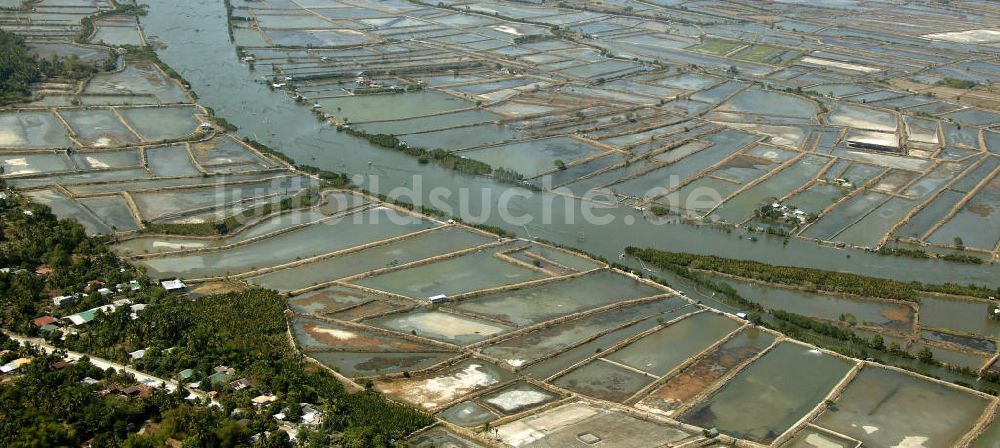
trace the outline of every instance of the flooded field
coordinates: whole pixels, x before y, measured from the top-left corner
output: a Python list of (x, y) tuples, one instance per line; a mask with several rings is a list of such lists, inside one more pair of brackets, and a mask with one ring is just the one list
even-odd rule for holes
[(500, 325), (455, 314), (438, 311), (419, 311), (397, 315), (393, 315), (368, 321), (368, 324), (405, 332), (447, 342), (459, 344), (467, 344), (491, 337), (508, 331), (510, 327)]
[(774, 343), (775, 339), (772, 335), (754, 329), (750, 329), (742, 332), (716, 349), (711, 351), (679, 372), (641, 401), (639, 406), (672, 416), (678, 409), (691, 404), (693, 399), (725, 375), (760, 353)]
[[(682, 421), (704, 427), (715, 427), (728, 434), (760, 442), (769, 443), (822, 402), (825, 398), (844, 377), (852, 366), (848, 361), (793, 343), (782, 343), (742, 371), (715, 393), (679, 417)], [(746, 402), (758, 403), (756, 413), (745, 413)]]
[(692, 436), (682, 430), (653, 421), (643, 420), (616, 409), (607, 409), (584, 402), (575, 402), (566, 404), (533, 416), (502, 425), (498, 429), (501, 440), (512, 446), (551, 447), (562, 447), (571, 444), (579, 444), (580, 437), (616, 446), (659, 446), (684, 440)]
[(457, 303), (454, 308), (472, 313), (491, 317), (517, 325), (528, 325), (560, 316), (626, 300), (652, 296), (665, 293), (648, 285), (608, 271), (601, 271), (582, 276), (504, 292), (470, 298)]
[(664, 375), (672, 370), (685, 360), (703, 351), (723, 337), (739, 328), (739, 323), (731, 319), (710, 313), (702, 313), (669, 325), (664, 329), (642, 338), (606, 356), (610, 360), (657, 377)]
[(377, 381), (375, 387), (379, 391), (421, 408), (428, 409), (436, 408), (455, 400), (464, 395), (501, 382), (510, 378), (511, 374), (491, 364), (475, 360), (465, 360), (425, 378), (400, 379), (389, 381)]
[(903, 373), (877, 368), (865, 368), (851, 382), (834, 404), (814, 421), (815, 425), (843, 434), (873, 446), (906, 446), (915, 444), (931, 447), (954, 446), (972, 427), (985, 410), (988, 400), (984, 397), (972, 395), (945, 385), (928, 382)]
[[(22, 34), (39, 55), (73, 55), (106, 68), (81, 80), (46, 79), (32, 85), (25, 101), (0, 108), (0, 176), (27, 197), (81, 223), (89, 234), (106, 234), (116, 250), (158, 280), (179, 278), (197, 287), (210, 280), (278, 290), (288, 299), (289, 334), (300, 354), (352, 386), (365, 386), (433, 415), (438, 424), (408, 438), (412, 446), (733, 446), (732, 439), (786, 447), (957, 446), (996, 399), (885, 368), (825, 352), (711, 307), (679, 292), (542, 240), (581, 247), (612, 260), (628, 245), (647, 245), (923, 281), (995, 284), (1000, 176), (999, 100), (989, 88), (1000, 76), (988, 42), (962, 42), (970, 22), (993, 22), (998, 10), (980, 1), (953, 6), (861, 2), (782, 2), (780, 7), (733, 2), (581, 2), (544, 3), (284, 2), (159, 2), (143, 17), (107, 15), (96, 20), (90, 36), (77, 36), (81, 17), (110, 7), (102, 2), (41, 0), (27, 10), (0, 1), (0, 27)], [(989, 372), (1000, 332), (987, 301), (931, 293), (910, 302), (792, 289), (735, 279), (719, 279), (752, 302), (846, 328), (915, 356), (925, 349), (945, 365)], [(555, 223), (511, 224), (494, 215), (472, 220), (516, 232), (522, 238), (498, 235), (394, 206), (384, 198), (347, 190), (358, 186), (381, 194), (393, 187), (419, 188), (470, 188), (472, 209), (492, 208), (498, 197), (477, 193), (526, 192), (510, 204), (515, 213), (556, 212)], [(983, 265), (882, 256), (853, 248), (914, 247), (980, 257)], [(604, 206), (613, 223), (565, 222), (581, 204)], [(179, 72), (167, 69), (131, 47), (148, 43)], [(978, 440), (979, 447), (997, 444), (995, 423)], [(329, 180), (334, 173), (356, 174), (353, 187)], [(701, 440), (704, 428), (722, 433), (717, 445)], [(257, 140), (295, 159), (279, 158)]]

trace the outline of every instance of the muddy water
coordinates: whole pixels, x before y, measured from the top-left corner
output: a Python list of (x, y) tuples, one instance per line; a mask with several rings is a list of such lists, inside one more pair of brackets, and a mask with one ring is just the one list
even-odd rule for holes
[[(764, 442), (770, 442), (816, 406), (848, 372), (851, 366), (848, 362), (819, 352), (800, 345), (786, 342), (779, 345), (738, 374), (715, 394), (704, 402), (681, 416), (682, 421), (704, 427), (717, 427), (721, 432), (737, 437)], [(747, 403), (755, 403), (754, 412), (747, 412)]]
[[(594, 211), (615, 219), (611, 225), (588, 224), (583, 221), (578, 200), (537, 194), (529, 198), (515, 198), (508, 208), (517, 215), (529, 213), (539, 217), (545, 201), (549, 201), (553, 212), (551, 225), (540, 225), (539, 218), (525, 227), (506, 224), (499, 219), (493, 204), (507, 187), (483, 178), (466, 176), (435, 166), (419, 165), (415, 159), (393, 151), (378, 149), (317, 122), (307, 108), (297, 105), (284, 92), (273, 92), (261, 82), (262, 73), (249, 71), (239, 62), (226, 30), (225, 10), (222, 4), (184, 0), (173, 2), (159, 2), (151, 6), (149, 14), (141, 18), (147, 36), (154, 37), (167, 46), (159, 52), (163, 59), (192, 83), (202, 102), (241, 127), (241, 133), (277, 147), (299, 162), (335, 171), (379, 176), (379, 186), (365, 185), (370, 189), (385, 192), (396, 186), (412, 186), (414, 174), (421, 174), (425, 195), (429, 187), (440, 186), (452, 189), (469, 188), (474, 199), (468, 210), (481, 221), (501, 225), (524, 236), (540, 237), (581, 248), (608, 257), (615, 257), (625, 245), (652, 246), (673, 250), (746, 258), (768, 262), (867, 273), (908, 280), (997, 283), (997, 266), (934, 265), (932, 270), (928, 261), (889, 258), (855, 251), (848, 260), (845, 252), (817, 246), (813, 243), (793, 240), (785, 247), (779, 239), (754, 242), (689, 226), (663, 226), (649, 223), (629, 207)], [(492, 193), (491, 200), (486, 202), (489, 216), (484, 215), (480, 193)], [(445, 203), (457, 211), (454, 205), (458, 195), (454, 193)], [(410, 201), (425, 199), (401, 196)], [(571, 213), (566, 212), (567, 205), (573, 208)]]
[(862, 441), (865, 446), (903, 446), (952, 447), (973, 425), (986, 408), (987, 400), (952, 388), (897, 372), (876, 368), (866, 368), (855, 378), (836, 401), (836, 406), (825, 412), (816, 420), (815, 424)]

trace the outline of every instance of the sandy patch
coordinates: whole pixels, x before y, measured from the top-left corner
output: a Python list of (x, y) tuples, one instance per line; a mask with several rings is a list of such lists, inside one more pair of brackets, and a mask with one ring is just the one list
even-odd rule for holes
[(88, 155), (85, 159), (88, 164), (93, 168), (110, 168), (110, 165), (96, 158)]
[(538, 415), (512, 422), (497, 428), (497, 433), (502, 441), (515, 447), (523, 446), (539, 440), (560, 429), (577, 423), (598, 414), (598, 410), (581, 403), (573, 403), (558, 407)]
[(864, 73), (873, 73), (881, 71), (880, 69), (854, 64), (843, 62), (824, 59), (808, 56), (800, 58), (800, 62), (807, 64), (853, 71)]
[(891, 448), (926, 448), (925, 442), (929, 439), (927, 437), (913, 436), (907, 436), (898, 444)]
[(512, 390), (501, 394), (493, 398), (486, 400), (486, 402), (504, 411), (509, 412), (521, 408), (544, 402), (550, 398), (550, 395), (538, 391), (530, 390), (526, 391), (518, 390)]
[(1000, 42), (1000, 31), (989, 29), (976, 29), (963, 31), (927, 34), (920, 37), (927, 39), (963, 43), (977, 43)]
[(414, 329), (420, 332), (439, 334), (450, 339), (468, 335), (483, 335), (488, 336), (503, 332), (504, 328), (482, 322), (478, 322), (464, 317), (442, 312), (432, 312), (405, 317), (399, 320), (400, 326), (405, 329)]
[(860, 143), (883, 146), (890, 147), (898, 147), (899, 143), (898, 136), (893, 133), (887, 133), (864, 131), (858, 131), (847, 137), (848, 142)]
[(837, 107), (829, 114), (828, 118), (829, 124), (842, 125), (862, 129), (889, 132), (895, 132), (897, 129), (897, 123), (896, 116), (889, 112), (862, 107), (841, 104)]
[(659, 388), (642, 400), (642, 404), (662, 412), (666, 415), (673, 415), (676, 409), (692, 399), (727, 373), (734, 367), (760, 352), (758, 348), (744, 347), (725, 350), (717, 350), (691, 365), (667, 381)]
[(12, 130), (8, 130), (0, 129), (0, 146), (23, 146), (26, 142), (18, 133)]
[(312, 329), (316, 333), (324, 334), (339, 340), (350, 340), (358, 336), (354, 333), (343, 330), (328, 328), (322, 328), (316, 327)]
[(176, 243), (165, 241), (155, 241), (151, 244), (153, 248), (176, 249), (185, 249), (205, 247), (207, 245), (204, 243), (200, 243), (192, 242), (181, 244), (183, 243)]
[(513, 27), (505, 25), (500, 25), (491, 27), (493, 29), (500, 32), (517, 36), (523, 35), (523, 33)]
[(835, 441), (826, 438), (819, 434), (813, 433), (805, 437), (804, 441), (810, 446), (818, 448), (843, 448), (844, 445)]
[(908, 324), (911, 322), (912, 315), (908, 307), (899, 306), (882, 310), (880, 313), (882, 316), (893, 321)]
[(495, 384), (498, 380), (495, 376), (486, 371), (481, 364), (470, 364), (460, 370), (447, 375), (427, 379), (390, 383), (379, 389), (384, 393), (398, 395), (401, 399), (428, 409), (436, 407), (440, 404), (452, 401), (463, 395), (467, 394), (480, 388)]
[(29, 174), (38, 172), (38, 169), (29, 168), (27, 160), (24, 158), (12, 158), (0, 162), (4, 169), (5, 174)]

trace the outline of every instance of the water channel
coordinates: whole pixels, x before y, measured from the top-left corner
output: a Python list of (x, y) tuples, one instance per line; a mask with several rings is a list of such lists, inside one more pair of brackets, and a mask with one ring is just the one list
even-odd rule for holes
[[(250, 70), (238, 60), (234, 46), (229, 40), (223, 2), (179, 1), (151, 3), (148, 15), (141, 18), (147, 36), (159, 45), (159, 56), (188, 80), (204, 105), (213, 108), (217, 114), (240, 126), (240, 134), (268, 144), (304, 164), (353, 175), (378, 176), (377, 185), (366, 180), (361, 186), (384, 194), (399, 186), (421, 191), (421, 197), (401, 195), (400, 200), (447, 207), (458, 213), (459, 193), (464, 189), (469, 198), (468, 215), (482, 217), (481, 221), (515, 231), (519, 236), (546, 239), (614, 259), (628, 245), (756, 260), (774, 264), (804, 266), (893, 278), (908, 281), (974, 283), (993, 286), (1000, 284), (997, 265), (969, 265), (895, 257), (820, 246), (808, 241), (761, 238), (758, 242), (739, 237), (740, 231), (731, 233), (690, 225), (652, 223), (630, 206), (594, 210), (593, 214), (613, 220), (609, 225), (587, 222), (581, 209), (581, 201), (562, 196), (517, 190), (525, 195), (509, 201), (508, 212), (514, 216), (534, 215), (534, 221), (523, 226), (505, 223), (498, 214), (497, 201), (504, 193), (511, 196), (511, 187), (488, 178), (464, 175), (431, 164), (421, 166), (415, 158), (394, 151), (378, 148), (317, 121), (306, 106), (296, 104), (284, 91), (272, 91), (263, 81), (266, 72)], [(450, 197), (428, 202), (427, 194), (438, 186), (454, 192)], [(551, 210), (551, 224), (540, 224), (544, 209)]]

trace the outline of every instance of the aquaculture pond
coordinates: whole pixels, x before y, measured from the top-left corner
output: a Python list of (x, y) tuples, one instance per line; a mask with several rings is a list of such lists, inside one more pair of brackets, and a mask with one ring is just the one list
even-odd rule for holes
[(456, 448), (487, 448), (487, 446), (458, 435), (448, 430), (442, 426), (436, 426), (411, 437), (405, 442), (410, 446), (417, 448), (439, 448), (443, 447)]
[(84, 146), (99, 147), (115, 147), (138, 143), (140, 139), (126, 127), (112, 109), (82, 109), (80, 110), (64, 110), (59, 112), (72, 129), (74, 137)]
[(338, 279), (365, 273), (372, 270), (388, 268), (485, 244), (496, 240), (483, 235), (457, 227), (447, 227), (437, 231), (423, 233), (380, 245), (296, 266), (292, 268), (277, 270), (248, 278), (249, 282), (268, 288), (284, 291), (291, 291)]
[[(202, 187), (178, 188), (162, 191), (151, 190), (137, 191), (132, 190), (131, 194), (143, 219), (151, 221), (182, 216), (202, 211), (218, 210), (242, 202), (254, 199), (270, 200), (276, 202), (273, 196), (292, 195), (309, 186), (313, 180), (303, 177), (276, 177), (269, 180), (257, 182), (231, 183)], [(164, 149), (163, 153), (154, 153), (156, 169), (183, 171), (191, 164), (181, 147), (179, 150)], [(136, 183), (125, 187), (137, 187)]]
[(553, 380), (552, 384), (581, 394), (600, 399), (616, 402), (621, 402), (627, 399), (655, 380), (654, 376), (633, 370), (610, 362), (602, 358), (597, 358)]
[(900, 372), (876, 367), (870, 367), (862, 370), (835, 401), (834, 405), (821, 414), (814, 422), (818, 426), (846, 435), (863, 442), (865, 446), (911, 446), (942, 447), (955, 446), (957, 441), (972, 428), (977, 419), (983, 414), (989, 402), (986, 398), (963, 391), (949, 385), (941, 384)]
[(505, 168), (526, 176), (533, 177), (548, 171), (554, 170), (581, 159), (588, 158), (601, 153), (601, 149), (569, 137), (555, 137), (546, 139), (533, 140), (461, 152), (463, 156), (484, 162), (492, 166)]
[(41, 173), (70, 171), (72, 168), (72, 163), (64, 151), (53, 151), (51, 152), (23, 153), (10, 153), (0, 155), (0, 168), (2, 166), (4, 175), (23, 175)]
[(424, 352), (447, 351), (435, 346), (421, 343), (398, 336), (391, 336), (357, 327), (311, 317), (297, 317), (292, 319), (291, 327), (297, 343), (306, 352), (335, 350), (340, 351), (387, 352)]
[(311, 291), (288, 298), (289, 308), (296, 312), (322, 315), (334, 313), (345, 308), (353, 307), (373, 300), (379, 296), (365, 291), (340, 285), (334, 285)]
[(145, 152), (148, 168), (157, 176), (169, 177), (182, 176), (193, 176), (202, 174), (194, 165), (184, 144), (163, 147), (146, 149)]
[(73, 145), (66, 135), (67, 130), (55, 115), (47, 111), (19, 111), (15, 112), (0, 112), (0, 147), (17, 148), (61, 148), (72, 147)]
[(641, 320), (657, 319), (670, 320), (684, 313), (693, 311), (694, 305), (678, 297), (665, 298), (591, 314), (578, 318), (555, 324), (518, 336), (501, 341), (481, 349), (482, 354), (503, 359), (509, 364), (516, 367), (546, 357), (551, 354), (583, 343), (598, 335)]
[(699, 358), (679, 371), (642, 400), (638, 406), (668, 415), (672, 415), (680, 408), (690, 405), (697, 396), (716, 383), (725, 375), (749, 361), (775, 342), (776, 338), (769, 333), (753, 328), (748, 328)]
[(198, 122), (192, 116), (200, 111), (193, 107), (148, 107), (146, 108), (135, 108), (119, 109), (119, 112), (144, 141), (156, 141), (181, 138), (193, 133)]
[(136, 230), (139, 224), (129, 208), (124, 198), (118, 195), (111, 195), (77, 199), (80, 205), (89, 210), (103, 222), (106, 224), (109, 230), (117, 232)]
[(995, 249), (1000, 241), (1000, 176), (996, 176), (982, 187), (969, 201), (965, 203), (957, 213), (929, 237), (929, 242), (949, 245), (954, 244), (955, 238), (961, 238), (963, 245), (991, 251)]
[[(624, 341), (646, 331), (650, 330), (659, 325), (660, 316), (665, 322), (686, 314), (691, 311), (683, 308), (655, 317), (651, 317), (606, 333), (554, 355), (538, 359), (535, 363), (529, 365), (523, 369), (523, 374), (539, 379), (550, 378), (586, 360), (607, 349), (618, 345)], [(520, 365), (519, 360), (515, 360), (515, 364)], [(528, 360), (533, 358), (529, 355)]]
[[(783, 342), (739, 373), (713, 395), (680, 416), (681, 421), (707, 428), (715, 427), (726, 434), (768, 444), (784, 432), (821, 402), (845, 376), (853, 365), (848, 361), (796, 343)], [(754, 412), (747, 413), (746, 403), (754, 403)]]
[(738, 321), (710, 312), (704, 312), (671, 324), (620, 349), (605, 356), (607, 359), (631, 368), (645, 372), (655, 377), (661, 376), (671, 371), (681, 364), (705, 350), (742, 325)]
[(355, 281), (358, 285), (415, 298), (423, 299), (440, 294), (449, 296), (484, 289), (545, 278), (545, 275), (535, 270), (511, 263), (496, 256), (498, 248), (489, 248), (477, 252), (401, 270), (379, 274)]
[(340, 373), (350, 377), (367, 377), (384, 375), (424, 369), (443, 362), (457, 354), (450, 352), (383, 352), (355, 351), (333, 351), (309, 352), (308, 356)]
[(657, 421), (648, 420), (618, 409), (606, 408), (600, 405), (583, 401), (576, 401), (558, 406), (497, 427), (497, 434), (504, 443), (514, 446), (529, 446), (535, 448), (557, 448), (585, 445), (580, 439), (595, 441), (604, 446), (629, 447), (670, 446), (690, 437), (690, 434), (676, 427)]
[(784, 448), (857, 448), (860, 442), (856, 441), (816, 427), (808, 426), (795, 435), (795, 436), (780, 447)]
[(499, 416), (486, 407), (476, 402), (466, 401), (455, 405), (436, 414), (440, 418), (451, 423), (461, 426), (468, 427), (477, 427), (491, 421), (496, 420)]
[(445, 342), (464, 345), (499, 335), (510, 330), (509, 326), (457, 314), (435, 310), (419, 310), (381, 317), (366, 321), (366, 324), (398, 331)]
[(823, 319), (883, 327), (905, 333), (912, 332), (914, 323), (914, 308), (906, 303), (844, 295), (826, 294), (768, 285), (749, 281), (743, 281), (725, 277), (716, 280), (732, 286), (741, 296), (765, 307)]
[(991, 303), (985, 301), (927, 294), (919, 296), (920, 306), (920, 320), (922, 328), (938, 328), (950, 330), (955, 332), (994, 338), (1000, 336), (1000, 322), (989, 318)]
[(559, 395), (528, 382), (521, 380), (494, 392), (488, 393), (481, 397), (480, 401), (503, 415), (512, 415), (547, 403), (559, 399)]
[(91, 211), (65, 195), (59, 191), (54, 189), (44, 189), (27, 192), (24, 194), (34, 202), (50, 207), (53, 213), (60, 217), (74, 219), (84, 226), (85, 231), (89, 235), (104, 234), (111, 232), (111, 228), (101, 220)]
[(383, 207), (372, 211), (360, 212), (364, 215), (355, 220), (351, 217), (336, 221), (325, 222), (248, 244), (202, 253), (181, 254), (140, 260), (152, 276), (162, 278), (174, 277), (193, 278), (211, 277), (234, 274), (289, 262), (306, 257), (320, 255), (428, 228), (435, 227), (434, 223), (407, 215), (400, 215)]
[(366, 95), (347, 95), (331, 98), (321, 98), (316, 100), (326, 111), (342, 119), (353, 122), (381, 121), (417, 117), (462, 109), (475, 105), (468, 102), (444, 93), (430, 90), (409, 93)]
[(586, 275), (474, 297), (460, 301), (453, 306), (457, 309), (477, 315), (487, 316), (516, 325), (528, 325), (561, 316), (627, 300), (658, 295), (666, 292), (629, 278), (607, 270)]
[(973, 448), (995, 448), (1000, 447), (1000, 423), (994, 414), (992, 423), (986, 429), (970, 446)]
[(433, 372), (416, 375), (410, 378), (381, 379), (375, 381), (375, 389), (407, 403), (425, 409), (439, 408), (465, 395), (508, 380), (512, 378), (512, 374), (487, 362), (474, 359), (467, 359)]

